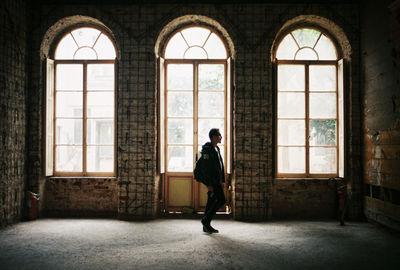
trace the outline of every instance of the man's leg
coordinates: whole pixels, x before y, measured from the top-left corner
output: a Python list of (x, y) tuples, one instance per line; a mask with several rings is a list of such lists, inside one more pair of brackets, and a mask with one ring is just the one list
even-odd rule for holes
[(214, 187), (214, 193), (216, 197), (217, 201), (217, 205), (213, 206), (216, 208), (214, 210), (215, 212), (226, 203), (226, 201), (224, 191), (222, 186), (221, 184)]
[(213, 192), (208, 192), (208, 198), (204, 218), (203, 216), (202, 222), (204, 226), (203, 230), (207, 232), (218, 232), (218, 231), (211, 227), (210, 224), (213, 217), (217, 211), (221, 206), (225, 204), (226, 201), (223, 189), (221, 185), (218, 185), (213, 187)]
[(203, 225), (203, 231), (211, 233), (212, 231), (210, 224), (212, 218), (214, 214), (214, 211), (215, 207), (218, 203), (217, 198), (214, 192), (208, 191), (207, 194), (207, 202), (205, 210), (205, 213), (201, 221)]

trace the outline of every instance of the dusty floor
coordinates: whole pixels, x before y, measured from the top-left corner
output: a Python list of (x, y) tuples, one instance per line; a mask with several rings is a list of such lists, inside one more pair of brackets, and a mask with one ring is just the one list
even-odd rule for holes
[(184, 220), (162, 219), (145, 222), (128, 222), (116, 220), (92, 219), (45, 219), (22, 223), (0, 230), (0, 269), (144, 269), (324, 269), (400, 269), (400, 236), (367, 223), (349, 223), (343, 228), (335, 222), (306, 222), (294, 221), (255, 223), (248, 223), (226, 220), (215, 220), (213, 226), (221, 230), (219, 234), (208, 235), (202, 232), (199, 220)]

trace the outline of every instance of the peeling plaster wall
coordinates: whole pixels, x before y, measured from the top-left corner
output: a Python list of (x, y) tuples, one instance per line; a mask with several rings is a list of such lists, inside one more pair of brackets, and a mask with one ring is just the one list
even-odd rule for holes
[(364, 93), (363, 105), (364, 109), (364, 145), (363, 150), (364, 182), (364, 201), (365, 205), (364, 210), (367, 218), (400, 230), (400, 101), (400, 1), (368, 1), (362, 11), (363, 16), (362, 23), (362, 58)]

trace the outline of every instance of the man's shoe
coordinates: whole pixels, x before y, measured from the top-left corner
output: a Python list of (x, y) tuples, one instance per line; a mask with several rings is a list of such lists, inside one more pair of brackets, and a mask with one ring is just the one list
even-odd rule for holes
[(210, 225), (211, 226), (209, 226), (213, 234), (214, 233), (219, 233), (219, 231), (218, 230), (214, 228)]
[(210, 234), (213, 232), (212, 226), (211, 228), (210, 224), (207, 224), (202, 218), (201, 222), (203, 226), (203, 232), (206, 232)]
[(203, 232), (205, 232), (211, 234), (212, 232), (212, 231), (208, 229), (204, 226), (203, 227)]

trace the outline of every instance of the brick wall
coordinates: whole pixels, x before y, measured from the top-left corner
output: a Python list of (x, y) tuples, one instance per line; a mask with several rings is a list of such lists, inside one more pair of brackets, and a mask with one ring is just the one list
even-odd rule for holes
[[(160, 179), (157, 170), (157, 102), (156, 61), (154, 50), (157, 38), (163, 27), (176, 18), (190, 14), (196, 14), (209, 17), (221, 24), (228, 32), (235, 47), (233, 103), (233, 147), (234, 151), (233, 180), (233, 209), (235, 219), (269, 219), (273, 212), (284, 212), (293, 207), (284, 203), (273, 204), (274, 190), (290, 190), (297, 187), (289, 180), (274, 180), (273, 125), (274, 121), (273, 98), (273, 68), (270, 52), (277, 33), (288, 20), (300, 15), (315, 14), (332, 21), (343, 30), (349, 40), (353, 52), (349, 58), (348, 114), (349, 118), (347, 134), (348, 170), (346, 177), (351, 193), (351, 213), (355, 218), (362, 212), (361, 193), (360, 143), (361, 139), (359, 80), (359, 22), (358, 5), (344, 4), (339, 5), (237, 4), (216, 5), (208, 4), (172, 5), (160, 4), (144, 5), (99, 5), (95, 6), (77, 5), (50, 5), (38, 7), (34, 15), (33, 43), (32, 94), (30, 100), (29, 120), (31, 127), (29, 131), (29, 182), (37, 191), (51, 197), (47, 206), (51, 209), (50, 201), (56, 204), (53, 192), (77, 192), (71, 188), (65, 188), (63, 184), (53, 184), (55, 180), (50, 180), (51, 185), (46, 185), (46, 180), (43, 176), (43, 136), (42, 132), (43, 114), (43, 78), (41, 74), (43, 49), (39, 46), (49, 34), (48, 30), (65, 17), (80, 15), (95, 18), (109, 27), (115, 36), (120, 54), (118, 74), (118, 116), (117, 120), (118, 174), (112, 190), (118, 189), (118, 201), (115, 205), (121, 218), (154, 217), (158, 212)], [(309, 204), (319, 205), (319, 211), (330, 211), (333, 198), (330, 194), (326, 199), (327, 204), (319, 204), (319, 200), (310, 198)], [(330, 192), (321, 181), (308, 181), (313, 191)], [(294, 206), (301, 208), (301, 199), (307, 191), (303, 193), (293, 192), (299, 203)], [(96, 194), (87, 199), (96, 200)], [(78, 182), (82, 179), (72, 179)], [(69, 200), (69, 195), (63, 198)]]
[(0, 8), (0, 105), (0, 227), (20, 220), (23, 214), (24, 188), (25, 190), (25, 122), (25, 112), (26, 108), (25, 104), (26, 74), (25, 64), (26, 58), (26, 8), (25, 1), (15, 1), (8, 0), (1, 1)]
[(364, 176), (365, 182), (364, 189), (365, 213), (368, 218), (400, 230), (400, 105), (400, 18), (400, 1), (379, 1), (379, 9), (377, 1), (369, 1), (363, 10), (362, 31), (362, 61), (364, 89), (364, 145), (363, 149), (364, 155)]
[(77, 216), (82, 217), (86, 216), (109, 217), (117, 217), (118, 193), (118, 189), (117, 180), (114, 178), (85, 178), (81, 179), (73, 178), (50, 178), (46, 183), (46, 198), (45, 202), (46, 208), (45, 210), (47, 215), (58, 216)]

